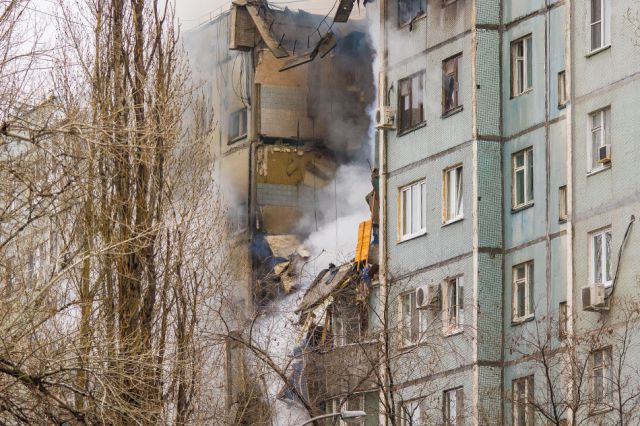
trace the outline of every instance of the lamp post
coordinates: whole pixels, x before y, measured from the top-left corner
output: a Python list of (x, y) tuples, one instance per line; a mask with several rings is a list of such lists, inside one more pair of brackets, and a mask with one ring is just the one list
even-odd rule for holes
[(311, 423), (315, 421), (339, 416), (343, 420), (355, 420), (360, 419), (366, 416), (366, 412), (362, 411), (345, 411), (347, 410), (336, 413), (332, 413), (318, 416), (310, 419), (299, 425), (299, 426), (303, 426)]

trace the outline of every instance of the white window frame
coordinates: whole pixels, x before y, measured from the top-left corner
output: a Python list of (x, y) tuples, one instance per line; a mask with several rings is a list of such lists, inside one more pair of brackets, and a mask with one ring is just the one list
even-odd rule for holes
[[(532, 42), (532, 33), (511, 42), (511, 97), (514, 98), (527, 93), (532, 90), (533, 72), (533, 63), (530, 63), (533, 52), (531, 51), (533, 47)], [(518, 54), (518, 47), (522, 45), (522, 55)]]
[[(248, 110), (246, 107), (233, 112), (229, 115), (229, 130), (228, 134), (229, 139), (228, 143), (232, 143), (246, 137), (248, 130)], [(237, 128), (234, 128), (234, 119), (235, 121), (237, 116)]]
[[(587, 5), (588, 24), (587, 41), (589, 55), (605, 49), (611, 45), (611, 37), (610, 33), (611, 27), (611, 7), (610, 0), (590, 0)], [(594, 20), (592, 12), (594, 2), (599, 2), (600, 10), (600, 20)], [(598, 24), (600, 27), (599, 32), (600, 42), (597, 46), (593, 44), (593, 36)]]
[[(612, 401), (613, 391), (612, 380), (612, 349), (610, 346), (596, 350), (591, 353), (591, 383), (592, 411), (599, 411), (608, 409)], [(600, 355), (600, 363), (596, 363), (596, 355)], [(600, 378), (600, 383), (595, 379)], [(601, 389), (596, 388), (602, 385)]]
[[(533, 204), (534, 200), (534, 196), (533, 192), (535, 189), (533, 179), (534, 166), (533, 147), (530, 147), (523, 150), (513, 153), (511, 157), (512, 175), (512, 209), (519, 209)], [(518, 193), (517, 176), (520, 171), (523, 172), (524, 186), (523, 203), (518, 203), (517, 197)], [(525, 156), (522, 167), (517, 165), (517, 157), (521, 155)], [(531, 160), (531, 167), (528, 165)]]
[[(534, 264), (532, 260), (512, 266), (512, 322), (516, 323), (528, 320), (534, 316), (533, 296), (534, 286), (534, 277), (533, 270)], [(520, 288), (524, 293), (524, 312), (521, 316), (518, 311), (518, 306), (519, 294)], [(518, 271), (520, 268), (524, 268), (525, 273), (523, 278), (518, 278)]]
[[(443, 284), (443, 289), (442, 293), (443, 301), (442, 319), (443, 327), (443, 331), (445, 335), (452, 335), (463, 331), (464, 323), (464, 287), (461, 275), (456, 277), (447, 279)], [(453, 293), (453, 300), (452, 301), (452, 292)]]
[(448, 390), (443, 393), (443, 422), (444, 426), (464, 426), (464, 394), (463, 387), (459, 387)]
[(557, 97), (558, 103), (558, 107), (561, 108), (565, 107), (568, 101), (568, 96), (566, 82), (566, 72), (567, 71), (563, 70), (558, 73), (558, 92)]
[[(418, 309), (416, 303), (416, 294), (415, 290), (411, 290), (400, 295), (399, 301), (400, 319), (400, 343), (401, 347), (406, 347), (418, 344), (420, 341), (424, 331), (423, 322), (426, 317), (423, 317), (423, 311)], [(405, 317), (405, 298), (409, 298), (410, 313), (409, 318), (409, 323), (407, 324)], [(417, 315), (417, 334), (414, 339), (412, 336), (412, 325), (413, 315)]]
[[(611, 227), (607, 227), (589, 234), (589, 275), (591, 284), (598, 282), (596, 276), (596, 267), (598, 262), (600, 265), (602, 277), (601, 283), (605, 285), (605, 288), (611, 288), (613, 279), (612, 250), (613, 252), (612, 243), (613, 243)], [(596, 249), (597, 244), (596, 239), (600, 236), (600, 259), (596, 259), (597, 252)], [(609, 252), (607, 253), (607, 237), (608, 235), (610, 241)], [(608, 269), (609, 275), (607, 280), (606, 274)]]
[[(398, 197), (399, 215), (398, 221), (399, 237), (399, 241), (404, 241), (426, 234), (426, 178), (400, 188), (399, 189)], [(420, 228), (414, 232), (411, 232), (411, 227), (413, 222), (413, 201), (412, 192), (416, 187), (418, 192), (421, 204), (420, 213)], [(405, 205), (405, 195), (408, 191), (409, 195), (406, 199), (408, 200), (408, 205)], [(410, 229), (408, 230), (405, 229), (405, 222), (407, 223)], [(405, 214), (405, 213), (406, 211), (409, 215), (405, 221)]]
[[(534, 411), (532, 406), (530, 403), (533, 394), (534, 388), (533, 384), (534, 380), (532, 375), (512, 380), (512, 408), (513, 426), (530, 426), (534, 424)], [(523, 424), (519, 420), (518, 411), (521, 406), (524, 407), (525, 413), (525, 420)], [(524, 395), (521, 395), (517, 389), (518, 385), (522, 384), (524, 382)]]
[[(600, 133), (598, 148), (611, 143), (610, 138), (611, 116), (611, 108), (610, 105), (594, 111), (588, 114), (587, 139), (588, 162), (587, 167), (588, 174), (611, 167), (611, 163), (603, 164), (597, 163), (597, 153), (594, 149), (594, 145), (593, 141), (597, 133)], [(596, 123), (598, 124), (594, 125), (594, 118), (597, 118)]]
[(426, 425), (426, 411), (424, 406), (425, 400), (424, 399), (418, 399), (402, 402), (400, 405), (400, 426), (421, 426)]
[[(463, 208), (464, 206), (463, 198), (464, 194), (463, 171), (462, 163), (443, 170), (443, 225), (461, 220), (464, 216)], [(454, 182), (453, 186), (450, 182)]]

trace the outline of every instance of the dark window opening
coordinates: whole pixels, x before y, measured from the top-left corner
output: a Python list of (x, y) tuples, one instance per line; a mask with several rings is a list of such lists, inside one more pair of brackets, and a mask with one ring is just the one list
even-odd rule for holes
[(399, 81), (399, 105), (398, 109), (399, 113), (399, 131), (402, 132), (417, 126), (424, 122), (424, 93), (423, 88), (424, 72), (420, 72), (409, 77)]

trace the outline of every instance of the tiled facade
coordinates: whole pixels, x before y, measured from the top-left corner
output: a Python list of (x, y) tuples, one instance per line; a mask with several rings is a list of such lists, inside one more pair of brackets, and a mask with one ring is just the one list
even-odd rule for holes
[[(398, 385), (400, 402), (423, 397), (431, 407), (428, 424), (442, 423), (443, 391), (456, 386), (464, 387), (465, 424), (518, 424), (513, 408), (512, 384), (515, 379), (532, 375), (536, 395), (547, 392), (538, 366), (515, 349), (524, 339), (557, 327), (560, 304), (566, 302), (577, 334), (585, 332), (598, 317), (614, 323), (615, 305), (606, 313), (583, 312), (581, 290), (589, 281), (589, 232), (612, 226), (612, 270), (619, 273), (617, 297), (633, 296), (640, 274), (640, 267), (635, 261), (640, 245), (631, 232), (619, 267), (616, 256), (633, 213), (638, 214), (640, 182), (632, 167), (640, 158), (638, 122), (631, 117), (638, 108), (639, 49), (630, 33), (632, 1), (609, 1), (611, 45), (592, 55), (589, 48), (589, 1), (458, 0), (453, 2), (429, 1), (424, 16), (417, 17), (410, 26), (397, 26), (397, 0), (382, 1), (382, 91), (389, 94), (383, 103), (398, 112), (399, 80), (424, 70), (424, 125), (403, 134), (393, 129), (381, 129), (379, 134), (382, 180), (385, 191), (382, 259), (386, 259), (387, 288), (392, 296), (388, 309), (400, 319), (399, 304), (393, 301), (410, 289), (443, 281), (458, 273), (464, 277), (464, 333), (454, 336), (429, 332), (429, 341), (418, 343), (425, 367), (413, 370), (405, 382)], [(610, 106), (611, 167), (594, 174), (586, 173), (589, 113)], [(426, 232), (411, 239), (399, 240), (401, 188), (423, 178), (426, 182)], [(443, 169), (462, 163), (464, 218), (451, 224), (442, 224)], [(461, 53), (459, 94), (462, 111), (442, 117), (442, 60)], [(532, 200), (523, 207), (514, 208), (512, 203), (518, 182), (513, 181), (514, 154), (531, 148)], [(512, 42), (530, 36), (530, 87), (521, 95), (513, 96)], [(514, 266), (530, 263), (532, 314), (522, 320), (514, 318)], [(566, 185), (569, 196), (568, 220), (561, 216), (560, 188)], [(569, 102), (562, 105), (558, 73), (565, 71)], [(438, 348), (457, 347), (459, 356), (439, 357)], [(563, 350), (563, 344), (554, 333), (549, 339), (549, 350)], [(422, 311), (438, 321), (438, 313)], [(398, 371), (402, 371), (402, 357), (397, 357)]]

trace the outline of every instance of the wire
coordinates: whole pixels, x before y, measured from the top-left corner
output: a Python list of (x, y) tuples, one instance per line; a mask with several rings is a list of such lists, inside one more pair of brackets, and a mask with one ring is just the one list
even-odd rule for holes
[(624, 249), (630, 233), (632, 227), (635, 221), (635, 217), (636, 216), (632, 215), (629, 223), (625, 232), (622, 243), (619, 249), (616, 270), (613, 280), (612, 285), (611, 292), (609, 297), (612, 297), (616, 287), (617, 277), (618, 279), (618, 273), (620, 269), (620, 263)]

